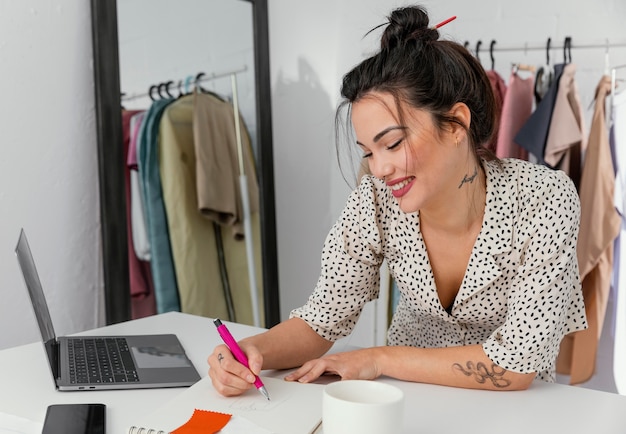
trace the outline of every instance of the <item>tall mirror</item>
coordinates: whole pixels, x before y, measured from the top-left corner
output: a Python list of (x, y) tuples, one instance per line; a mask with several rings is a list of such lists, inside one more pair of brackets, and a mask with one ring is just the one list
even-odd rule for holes
[(267, 13), (267, 0), (183, 0), (91, 0), (92, 16), (101, 212), (106, 321), (110, 324), (149, 314), (175, 310), (269, 327), (280, 322), (274, 198)]

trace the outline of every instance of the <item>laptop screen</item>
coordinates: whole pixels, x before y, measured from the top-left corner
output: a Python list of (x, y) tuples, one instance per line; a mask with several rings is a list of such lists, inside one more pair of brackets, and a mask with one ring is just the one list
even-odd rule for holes
[[(32, 304), (42, 337), (48, 358), (49, 358), (52, 369), (56, 369), (57, 365), (56, 337), (42, 287), (24, 230), (22, 228), (15, 251)], [(57, 372), (53, 372), (56, 376)]]

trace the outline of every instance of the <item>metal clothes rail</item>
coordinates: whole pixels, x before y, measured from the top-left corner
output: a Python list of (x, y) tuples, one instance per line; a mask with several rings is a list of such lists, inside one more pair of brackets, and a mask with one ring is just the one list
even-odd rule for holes
[(170, 93), (170, 86), (178, 82), (177, 87), (180, 93), (183, 86), (186, 93), (189, 92), (189, 88), (192, 84), (195, 86), (203, 82), (210, 81), (216, 79), (228, 77), (248, 71), (247, 65), (243, 67), (235, 70), (217, 73), (206, 74), (201, 72), (195, 76), (191, 75), (176, 81), (170, 80), (151, 86), (147, 92), (141, 92), (130, 94), (123, 93), (121, 96), (121, 101), (128, 101), (136, 99), (148, 97), (153, 98), (152, 94), (155, 90), (159, 93), (163, 91)]

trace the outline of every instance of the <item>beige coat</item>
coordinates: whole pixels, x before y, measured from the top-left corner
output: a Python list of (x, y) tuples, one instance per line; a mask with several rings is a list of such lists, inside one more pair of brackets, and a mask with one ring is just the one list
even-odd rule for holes
[[(218, 227), (223, 246), (224, 262), (228, 277), (237, 323), (253, 324), (253, 317), (245, 242), (233, 236), (233, 228), (239, 224), (238, 198), (235, 194), (237, 173), (227, 158), (229, 142), (219, 138), (219, 132), (234, 138), (234, 133), (228, 130), (234, 126), (232, 105), (228, 108), (216, 98), (207, 94), (187, 95), (170, 104), (164, 113), (160, 126), (159, 164), (165, 208), (167, 212), (169, 232), (182, 312), (215, 318), (229, 318), (221, 277), (219, 252), (216, 246), (216, 230), (213, 220), (200, 213), (199, 196), (205, 197), (209, 194), (216, 198), (213, 209), (232, 214), (230, 221), (221, 221)], [(260, 225), (257, 199), (251, 221), (257, 279), (261, 283)], [(211, 172), (215, 165), (230, 176), (216, 174)], [(205, 152), (209, 147), (217, 161), (209, 160)], [(259, 299), (262, 299), (263, 287), (258, 284)], [(220, 113), (230, 113), (230, 117), (220, 117)], [(198, 107), (209, 108), (205, 111), (197, 111)], [(252, 152), (247, 152), (246, 156), (252, 159)], [(257, 188), (252, 190), (258, 199)], [(220, 118), (225, 125), (217, 125)], [(212, 106), (217, 112), (209, 111)]]

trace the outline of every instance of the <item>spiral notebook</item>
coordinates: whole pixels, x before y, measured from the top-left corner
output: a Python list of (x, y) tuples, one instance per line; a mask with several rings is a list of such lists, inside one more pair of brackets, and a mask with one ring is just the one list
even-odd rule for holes
[[(269, 402), (254, 388), (237, 397), (224, 397), (213, 388), (210, 377), (205, 377), (193, 385), (183, 391), (169, 402), (144, 417), (139, 416), (127, 430), (127, 434), (149, 433), (170, 433), (185, 424), (192, 416), (195, 410), (204, 410), (232, 415), (232, 419), (219, 434), (246, 432), (246, 434), (313, 434), (321, 423), (322, 400), (324, 384), (305, 384), (268, 377), (261, 377), (271, 398)], [(242, 426), (248, 427), (245, 431), (241, 431)]]

